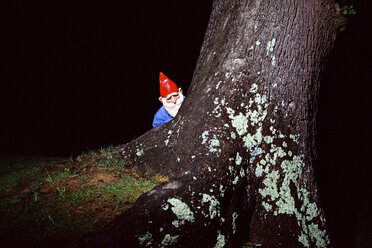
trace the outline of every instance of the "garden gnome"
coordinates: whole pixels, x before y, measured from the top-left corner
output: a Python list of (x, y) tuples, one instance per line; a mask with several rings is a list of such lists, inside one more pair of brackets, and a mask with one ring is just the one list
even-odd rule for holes
[(170, 121), (177, 115), (178, 111), (181, 106), (183, 102), (184, 98), (182, 91), (182, 89), (177, 87), (178, 86), (160, 71), (159, 79), (160, 87), (160, 95), (159, 100), (163, 105), (156, 113), (154, 117), (153, 123), (153, 127), (157, 127), (162, 125)]

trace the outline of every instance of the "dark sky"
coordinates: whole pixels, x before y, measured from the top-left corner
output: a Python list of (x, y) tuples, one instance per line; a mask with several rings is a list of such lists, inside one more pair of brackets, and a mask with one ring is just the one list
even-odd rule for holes
[(3, 82), (6, 88), (3, 106), (3, 123), (1, 143), (2, 152), (10, 154), (70, 155), (112, 144), (122, 144), (150, 130), (154, 113), (160, 107), (158, 75), (161, 70), (187, 92), (208, 22), (212, 1), (154, 1), (131, 3), (124, 1), (76, 1), (72, 4), (64, 1), (15, 1), (8, 6), (9, 11), (2, 43), (5, 47)]

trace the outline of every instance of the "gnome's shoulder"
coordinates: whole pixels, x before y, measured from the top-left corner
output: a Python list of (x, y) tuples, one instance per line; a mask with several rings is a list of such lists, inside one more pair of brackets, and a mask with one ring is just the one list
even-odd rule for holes
[(173, 119), (168, 113), (162, 105), (156, 113), (154, 117), (153, 124), (154, 127), (160, 126), (168, 122)]
[(165, 106), (161, 106), (157, 112), (155, 116), (157, 116), (159, 118), (163, 119), (167, 119), (172, 118), (168, 113), (164, 107)]

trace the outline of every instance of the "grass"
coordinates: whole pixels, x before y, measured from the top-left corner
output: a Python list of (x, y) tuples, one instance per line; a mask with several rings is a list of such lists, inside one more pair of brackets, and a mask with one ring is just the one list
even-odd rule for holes
[(115, 148), (110, 147), (95, 151), (91, 151), (74, 159), (33, 157), (13, 158), (0, 158), (0, 247), (14, 247), (18, 246), (27, 247), (37, 246), (48, 240), (55, 239), (67, 236), (72, 237), (97, 229), (108, 223), (131, 206), (141, 194), (150, 190), (167, 179), (159, 176), (148, 179), (142, 178), (131, 171), (123, 170), (123, 161), (115, 158)]

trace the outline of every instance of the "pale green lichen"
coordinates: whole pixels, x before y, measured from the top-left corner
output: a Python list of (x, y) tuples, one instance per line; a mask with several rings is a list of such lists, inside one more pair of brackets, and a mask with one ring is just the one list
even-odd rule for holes
[(276, 60), (275, 56), (272, 56), (271, 61), (272, 66), (275, 66), (276, 64)]
[(224, 195), (226, 188), (225, 189), (223, 185), (220, 185), (219, 189), (220, 193), (220, 196), (223, 197), (224, 197)]
[(267, 102), (267, 98), (266, 95), (262, 95), (261, 97), (261, 95), (257, 93), (254, 98), (254, 102), (257, 104), (263, 104)]
[(310, 247), (309, 241), (307, 236), (302, 232), (301, 233), (298, 238), (298, 241), (304, 245), (304, 246), (308, 248), (309, 247)]
[(265, 136), (264, 139), (265, 143), (269, 144), (273, 142), (273, 137), (271, 136)]
[(166, 211), (169, 209), (169, 205), (168, 204), (164, 204), (162, 207), (163, 210)]
[(204, 203), (208, 203), (209, 201), (209, 213), (210, 219), (212, 219), (216, 217), (217, 215), (219, 218), (220, 214), (220, 203), (215, 197), (204, 193), (203, 195), (202, 202)]
[(142, 246), (143, 245), (147, 247), (150, 247), (152, 243), (152, 234), (149, 232), (145, 233), (147, 234), (137, 236), (139, 243)]
[(281, 166), (283, 170), (284, 178), (280, 190), (280, 194), (281, 198), (275, 203), (278, 207), (278, 214), (292, 214), (297, 212), (295, 205), (295, 201), (292, 195), (291, 196), (290, 183), (293, 182), (299, 189), (298, 183), (298, 179), (301, 173), (304, 166), (303, 162), (299, 156), (294, 156), (292, 160), (286, 160), (282, 161)]
[(138, 157), (142, 156), (144, 153), (143, 149), (137, 149), (136, 154)]
[(252, 84), (250, 91), (252, 93), (256, 93), (258, 89), (258, 85), (254, 83), (255, 84)]
[(237, 115), (232, 117), (232, 123), (231, 121), (232, 126), (236, 129), (237, 132), (240, 136), (245, 134), (247, 132), (248, 124), (248, 120), (246, 116), (245, 116), (241, 113), (240, 113)]
[[(269, 126), (271, 127), (269, 128), (272, 134), (275, 135), (277, 131), (273, 126)], [(269, 120), (272, 121), (272, 119)]]
[(311, 223), (309, 226), (309, 235), (311, 240), (315, 243), (316, 247), (327, 247), (327, 246), (329, 243), (329, 239), (327, 235), (326, 236), (326, 232), (324, 229), (323, 231), (319, 229), (318, 224)]
[(274, 37), (272, 40), (267, 43), (267, 47), (266, 48), (267, 52), (266, 55), (269, 55), (270, 52), (273, 52), (276, 41), (276, 40)]
[(268, 204), (268, 203), (263, 201), (262, 204), (262, 205), (265, 209), (268, 213), (271, 209), (272, 211), (272, 205)]
[[(242, 138), (245, 146), (249, 149), (254, 146), (262, 142), (263, 137), (262, 136), (262, 121), (266, 118), (267, 114), (267, 109), (263, 109), (262, 105), (267, 103), (267, 98), (265, 95), (261, 96), (260, 94), (255, 94), (255, 96), (249, 100), (249, 105), (245, 107), (247, 111), (244, 115), (241, 111), (236, 115), (234, 110), (228, 107), (226, 109), (227, 112), (231, 121), (232, 126), (235, 128), (239, 136), (243, 136)], [(248, 130), (248, 124), (252, 126), (258, 125), (258, 127), (254, 133), (250, 133), (246, 134)], [(256, 86), (252, 84), (252, 92), (256, 92)], [(252, 107), (253, 103), (257, 103), (257, 110)], [(265, 104), (265, 108), (267, 107)]]
[(262, 135), (262, 127), (259, 127), (254, 134), (247, 134), (247, 135), (243, 137), (244, 147), (248, 148), (248, 149), (261, 143), (263, 138)]
[(235, 211), (232, 215), (232, 224), (233, 234), (237, 233), (236, 232), (236, 221), (238, 217), (238, 213), (236, 212)]
[(215, 246), (213, 247), (216, 248), (220, 248), (224, 247), (226, 243), (225, 238), (226, 237), (222, 234), (220, 233), (222, 232), (218, 231), (217, 240), (217, 242)]
[(298, 144), (299, 142), (299, 134), (295, 135), (292, 134), (288, 136), (292, 139), (292, 140)]
[(214, 137), (208, 140), (209, 132), (210, 131), (204, 131), (202, 134), (202, 144), (207, 144), (209, 149), (209, 152), (219, 152), (222, 150), (217, 148), (219, 147), (220, 146), (220, 142), (215, 134), (212, 136)]
[(274, 153), (274, 157), (277, 157), (282, 158), (286, 156), (287, 154), (280, 146), (278, 147), (274, 145), (272, 145), (272, 149), (271, 147), (270, 152)]
[(178, 220), (174, 220), (173, 222), (172, 220), (172, 225), (176, 227), (177, 229), (179, 226), (179, 221)]
[(233, 166), (229, 166), (228, 169), (229, 170), (231, 175), (234, 174), (235, 171)]
[(256, 157), (257, 157), (264, 153), (264, 150), (262, 148), (258, 147), (257, 147), (254, 149), (249, 150), (251, 151), (250, 153), (251, 157), (249, 161), (250, 161), (251, 165), (256, 159)]
[(237, 177), (236, 175), (234, 179), (232, 182), (233, 185), (236, 185), (238, 183), (239, 179), (238, 175)]
[(310, 221), (319, 215), (319, 211), (316, 204), (314, 202), (312, 203), (307, 204), (306, 214), (306, 218), (309, 222)]
[(178, 219), (185, 220), (192, 222), (194, 221), (194, 215), (187, 204), (176, 198), (167, 199), (169, 200), (167, 201), (172, 205), (171, 209), (173, 212), (178, 218)]
[(168, 234), (164, 237), (164, 238), (161, 243), (163, 247), (164, 247), (176, 244), (178, 241), (179, 237), (177, 234), (176, 236), (172, 236)]
[(233, 132), (231, 132), (231, 137), (232, 139), (236, 139), (236, 134)]
[(216, 89), (218, 89), (220, 85), (222, 82), (223, 81), (219, 81), (216, 86)]
[[(276, 208), (274, 215), (282, 214), (295, 215), (301, 225), (303, 232), (299, 235), (298, 239), (305, 247), (309, 247), (309, 241), (307, 237), (310, 237), (311, 241), (315, 243), (317, 247), (326, 247), (329, 242), (328, 236), (326, 234), (325, 230), (320, 230), (318, 224), (311, 223), (307, 223), (320, 215), (319, 210), (315, 202), (310, 202), (309, 197), (309, 192), (304, 188), (300, 187), (298, 180), (300, 177), (303, 169), (305, 165), (300, 156), (293, 156), (291, 160), (283, 160), (280, 165), (283, 171), (284, 178), (278, 192), (276, 183), (278, 178), (277, 173), (274, 171), (268, 174), (263, 181), (263, 182), (266, 187), (263, 189), (259, 189), (259, 193), (264, 197), (269, 197), (273, 201), (277, 199), (275, 202)], [(301, 208), (300, 207), (301, 212), (295, 207), (295, 201), (290, 188), (290, 183), (293, 183), (297, 189), (298, 193), (298, 199), (302, 201)], [(273, 206), (264, 201), (262, 204), (266, 211), (271, 211)], [(278, 151), (278, 148), (273, 150)]]
[(263, 183), (266, 187), (262, 189), (259, 189), (259, 193), (264, 197), (269, 196), (271, 199), (273, 201), (279, 197), (279, 195), (277, 187), (277, 181), (279, 178), (279, 172), (275, 170), (269, 173), (268, 173), (263, 181)]
[(168, 137), (164, 142), (166, 146), (168, 145), (170, 136), (171, 136), (172, 132), (172, 130), (169, 130), (168, 133)]
[[(274, 210), (273, 215), (284, 214), (295, 215), (303, 231), (298, 238), (299, 242), (303, 243), (305, 246), (309, 246), (310, 239), (314, 243), (322, 247), (326, 246), (329, 242), (326, 232), (321, 230), (317, 224), (312, 224), (309, 228), (309, 222), (320, 216), (320, 212), (315, 202), (310, 202), (307, 190), (299, 185), (299, 180), (305, 165), (302, 159), (304, 155), (298, 156), (293, 154), (288, 148), (287, 140), (283, 140), (279, 142), (273, 142), (277, 139), (292, 139), (295, 143), (299, 144), (300, 135), (290, 135), (286, 136), (272, 126), (270, 128), (272, 136), (268, 135), (263, 136), (263, 122), (266, 117), (269, 104), (266, 97), (256, 94), (253, 98), (249, 99), (249, 104), (240, 106), (246, 108), (247, 112), (235, 114), (234, 110), (227, 108), (227, 112), (234, 128), (241, 137), (251, 156), (249, 161), (253, 164), (257, 156), (265, 152), (260, 147), (263, 141), (269, 146), (269, 149), (261, 160), (256, 164), (255, 173), (257, 177), (263, 176), (265, 172), (265, 177), (262, 181), (264, 187), (258, 190), (262, 197), (267, 199), (261, 203), (263, 207), (267, 212)], [(298, 198), (301, 203), (301, 210), (296, 208), (295, 200), (292, 194), (290, 184), (294, 185), (298, 193)], [(239, 178), (236, 172), (229, 168), (231, 175), (234, 179), (231, 183), (236, 184)], [(280, 165), (281, 170), (269, 170), (271, 165)], [(235, 159), (237, 165), (241, 165), (240, 154)], [(247, 133), (249, 125), (255, 127), (251, 133)], [(274, 114), (279, 110), (278, 106), (274, 106)], [(274, 119), (269, 119), (272, 124), (276, 122)], [(275, 39), (270, 46), (274, 47)], [(252, 87), (252, 94), (256, 89)], [(253, 103), (258, 106), (254, 109)], [(283, 160), (285, 158), (289, 159)]]
[(239, 152), (237, 152), (235, 161), (236, 165), (240, 165), (242, 161), (242, 159), (240, 155), (239, 156)]
[(212, 139), (210, 141), (209, 151), (211, 152), (215, 152), (220, 151), (216, 148), (220, 146), (220, 143), (215, 134)]
[(240, 168), (240, 176), (242, 179), (245, 175), (245, 172), (243, 168)]
[(263, 170), (264, 172), (263, 166), (262, 166), (259, 164), (256, 166), (255, 175), (258, 177), (262, 176)]
[(205, 144), (206, 143), (208, 139), (209, 131), (204, 131), (202, 134), (202, 144)]

